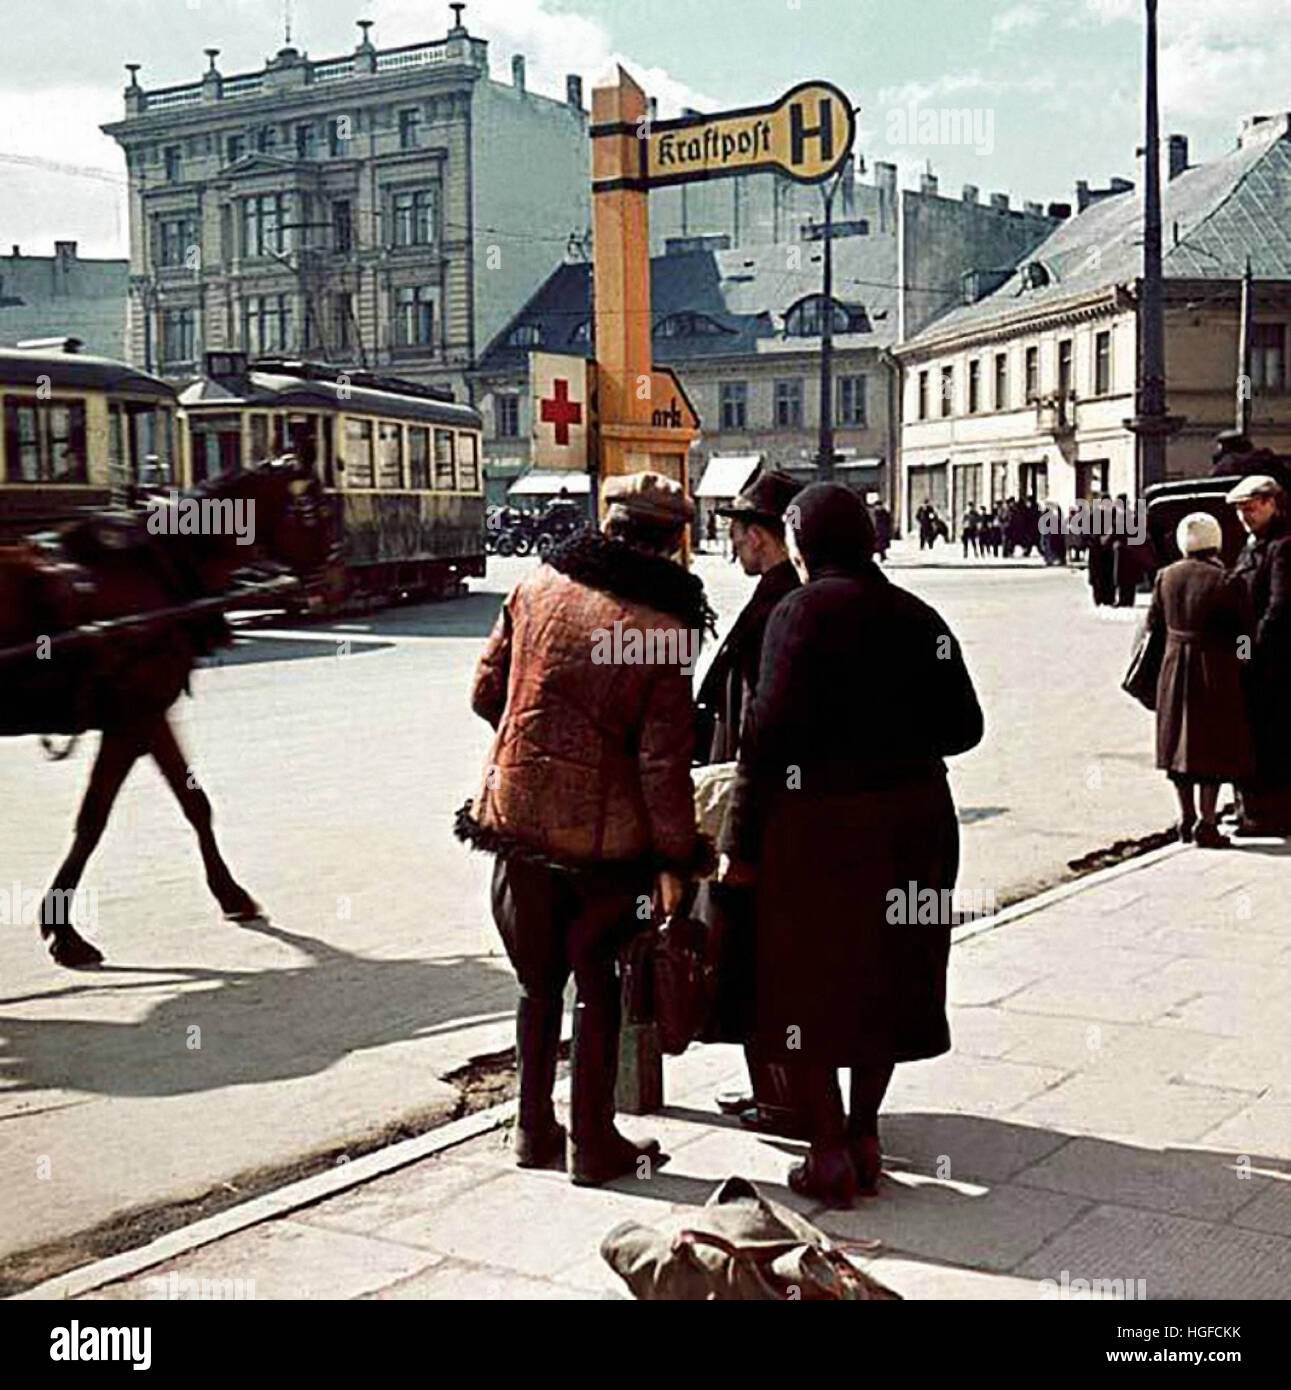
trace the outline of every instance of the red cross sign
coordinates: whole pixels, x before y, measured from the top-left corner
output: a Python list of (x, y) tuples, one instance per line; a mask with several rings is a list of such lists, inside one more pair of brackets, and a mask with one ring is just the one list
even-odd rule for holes
[(553, 397), (540, 401), (540, 417), (543, 422), (554, 424), (556, 445), (568, 446), (570, 442), (570, 424), (582, 424), (582, 404), (569, 399), (569, 381), (558, 377), (553, 384)]

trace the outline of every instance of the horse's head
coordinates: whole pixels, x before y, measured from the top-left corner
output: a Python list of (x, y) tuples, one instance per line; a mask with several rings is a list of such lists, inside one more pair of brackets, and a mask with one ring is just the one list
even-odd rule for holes
[(225, 561), (238, 568), (254, 555), (283, 565), (303, 579), (317, 574), (327, 564), (335, 545), (325, 495), (317, 478), (291, 455), (257, 465), (245, 472), (206, 483), (199, 491), (204, 498), (219, 503), (233, 503), (232, 515), (240, 519), (242, 530), (236, 537), (236, 548), (225, 547)]

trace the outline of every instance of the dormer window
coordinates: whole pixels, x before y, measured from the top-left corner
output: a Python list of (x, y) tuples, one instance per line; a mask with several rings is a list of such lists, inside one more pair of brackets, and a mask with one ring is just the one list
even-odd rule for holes
[(574, 328), (569, 337), (569, 343), (590, 343), (590, 337), (591, 319), (583, 319)]
[(1032, 261), (1025, 265), (1022, 272), (1023, 280), (1023, 289), (1028, 290), (1037, 290), (1048, 286), (1051, 282), (1051, 277), (1047, 268), (1039, 261)]
[(730, 331), (708, 315), (692, 311), (681, 311), (664, 317), (655, 324), (653, 331), (654, 337), (669, 338), (678, 338), (700, 336), (714, 336)]
[(512, 328), (506, 340), (508, 346), (521, 348), (536, 347), (541, 344), (541, 328), (537, 323), (527, 322), (519, 324)]
[[(785, 317), (785, 335), (791, 337), (820, 337), (823, 331), (825, 319), (825, 297), (821, 294), (812, 294), (801, 299), (788, 310)], [(853, 318), (847, 307), (836, 300), (832, 300), (832, 332), (841, 334), (852, 330)]]

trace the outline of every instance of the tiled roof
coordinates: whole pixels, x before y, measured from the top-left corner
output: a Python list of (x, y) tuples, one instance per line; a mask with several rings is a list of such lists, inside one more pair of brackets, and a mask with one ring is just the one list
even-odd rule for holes
[[(1249, 254), (1256, 279), (1291, 279), (1291, 137), (1283, 120), (1270, 123), (1269, 134), (1249, 136), (1243, 146), (1212, 162), (1192, 168), (1163, 184), (1163, 271), (1168, 279), (1240, 279)], [(995, 324), (1016, 314), (1043, 311), (1088, 294), (1132, 282), (1141, 274), (1143, 193), (1136, 191), (1101, 199), (1057, 229), (1000, 288), (975, 304), (951, 310), (909, 341), (916, 345)], [(1047, 284), (1027, 289), (1028, 264), (1038, 262), (1048, 277)]]
[[(680, 336), (655, 335), (654, 356), (661, 365), (693, 359), (803, 350), (819, 340), (783, 336), (783, 315), (803, 297), (822, 291), (823, 242), (798, 242), (723, 251), (697, 250), (656, 257), (651, 260), (652, 315), (655, 325), (677, 312), (693, 313), (716, 325), (716, 330)], [(586, 331), (579, 341), (579, 329), (590, 317), (588, 264), (560, 264), (519, 313), (498, 334), (482, 355), (481, 368), (489, 372), (523, 367), (530, 349), (587, 355)], [(895, 340), (897, 313), (895, 240), (891, 237), (849, 236), (834, 239), (834, 298), (856, 312), (862, 330), (833, 335), (839, 349), (888, 346)], [(541, 341), (531, 346), (509, 346), (508, 337), (519, 325), (537, 325)]]

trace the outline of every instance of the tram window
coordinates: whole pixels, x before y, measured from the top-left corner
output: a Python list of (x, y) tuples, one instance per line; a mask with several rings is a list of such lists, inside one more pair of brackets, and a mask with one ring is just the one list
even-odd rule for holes
[(402, 428), (398, 423), (380, 422), (378, 426), (379, 446), (378, 454), (379, 460), (378, 486), (387, 489), (403, 489), (402, 448)]
[(434, 485), (436, 490), (454, 490), (456, 486), (456, 474), (454, 436), (453, 431), (436, 429), (435, 434), (435, 472)]
[(373, 429), (371, 420), (346, 418), (346, 449), (345, 453), (346, 485), (350, 488), (372, 488), (374, 484)]
[(263, 462), (269, 457), (268, 417), (263, 414), (253, 414), (250, 418), (250, 460), (253, 465)]
[(469, 492), (479, 491), (480, 485), (478, 455), (478, 438), (475, 434), (464, 433), (459, 436), (459, 486), (462, 491)]
[(88, 481), (86, 447), (85, 407), (83, 402), (44, 402), (32, 399), (10, 398), (6, 400), (4, 424), (6, 438), (7, 482), (82, 484)]
[(130, 424), (131, 452), (135, 469), (135, 480), (146, 487), (174, 482), (173, 419), (170, 412), (149, 407), (135, 409), (126, 408)]
[(430, 430), (426, 427), (410, 425), (408, 435), (409, 465), (409, 487), (414, 490), (429, 490), (431, 481), (430, 468)]
[(288, 417), (287, 428), (289, 436), (289, 450), (303, 466), (312, 471), (316, 469), (319, 457), (319, 417), (312, 415), (292, 415)]

